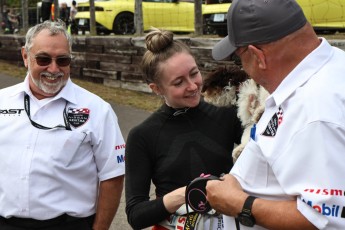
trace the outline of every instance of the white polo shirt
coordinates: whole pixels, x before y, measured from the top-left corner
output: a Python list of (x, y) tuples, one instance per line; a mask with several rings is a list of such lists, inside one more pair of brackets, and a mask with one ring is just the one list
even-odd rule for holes
[[(27, 76), (24, 82), (11, 87), (0, 90), (0, 205), (0, 216), (8, 218), (13, 216), (43, 220), (56, 217), (64, 213), (78, 217), (86, 217), (95, 213), (99, 181), (105, 180), (122, 175), (125, 171), (124, 160), (125, 143), (119, 127), (117, 118), (110, 105), (97, 96), (76, 85), (70, 79), (58, 95), (50, 99), (37, 100), (30, 91)], [(30, 109), (31, 119), (38, 124), (48, 127), (54, 127), (59, 124), (65, 125), (63, 113), (66, 106), (67, 119), (72, 131), (61, 128), (46, 130), (37, 128), (32, 125), (24, 108), (24, 91), (30, 96)]]
[[(345, 229), (345, 183), (344, 179), (345, 173), (345, 52), (331, 46), (326, 40), (322, 39), (321, 45), (303, 60), (284, 80), (266, 102), (265, 112), (257, 125), (255, 141), (251, 140), (245, 148), (230, 173), (236, 177), (245, 191), (252, 195), (271, 200), (297, 200), (298, 210), (312, 223), (319, 229)], [(225, 229), (235, 229), (233, 218), (225, 217)], [(241, 229), (265, 229), (256, 225), (252, 228), (248, 228), (241, 225)]]

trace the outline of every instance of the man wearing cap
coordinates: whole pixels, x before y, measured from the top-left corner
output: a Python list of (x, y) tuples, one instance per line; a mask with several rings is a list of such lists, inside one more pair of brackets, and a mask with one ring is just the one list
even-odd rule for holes
[(229, 174), (223, 177), (221, 181), (209, 181), (207, 185), (207, 198), (213, 208), (226, 215), (224, 219), (225, 229), (236, 229), (234, 216), (240, 222), (240, 229), (345, 229), (345, 185), (343, 177), (345, 173), (345, 74), (345, 52), (332, 46), (323, 38), (318, 38), (312, 27), (307, 21), (300, 7), (295, 0), (234, 0), (227, 15), (228, 36), (220, 41), (211, 51), (215, 60), (229, 59), (233, 55), (239, 56), (246, 72), (271, 94), (266, 101), (265, 111), (260, 120), (252, 130), (252, 137)]

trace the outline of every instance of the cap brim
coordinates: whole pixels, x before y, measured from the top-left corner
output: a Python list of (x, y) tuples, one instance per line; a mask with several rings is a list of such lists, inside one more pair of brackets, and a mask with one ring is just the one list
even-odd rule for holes
[(226, 36), (215, 45), (212, 50), (212, 56), (215, 60), (220, 61), (218, 60), (223, 60), (229, 57), (237, 48), (231, 44), (228, 36)]

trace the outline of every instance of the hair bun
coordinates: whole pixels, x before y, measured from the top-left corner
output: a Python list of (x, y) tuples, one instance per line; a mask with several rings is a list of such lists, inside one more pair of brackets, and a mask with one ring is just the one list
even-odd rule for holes
[(170, 31), (161, 30), (156, 28), (153, 28), (151, 32), (148, 33), (145, 39), (147, 49), (153, 53), (158, 53), (164, 50), (168, 47), (173, 43), (173, 36), (174, 34)]

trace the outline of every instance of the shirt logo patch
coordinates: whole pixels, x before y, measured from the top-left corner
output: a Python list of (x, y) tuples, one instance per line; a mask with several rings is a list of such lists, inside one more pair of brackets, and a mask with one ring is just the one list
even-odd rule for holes
[(13, 115), (19, 115), (17, 116), (21, 115), (21, 112), (25, 110), (23, 109), (0, 109), (0, 115), (10, 115), (8, 116)]
[(81, 126), (87, 122), (89, 118), (90, 110), (86, 108), (79, 108), (81, 109), (73, 108), (68, 108), (67, 117), (70, 124), (71, 125), (76, 128)]
[(283, 119), (283, 111), (281, 107), (279, 107), (277, 112), (273, 115), (270, 121), (269, 121), (267, 126), (265, 130), (262, 134), (264, 136), (274, 137), (276, 135), (278, 127), (282, 123)]

